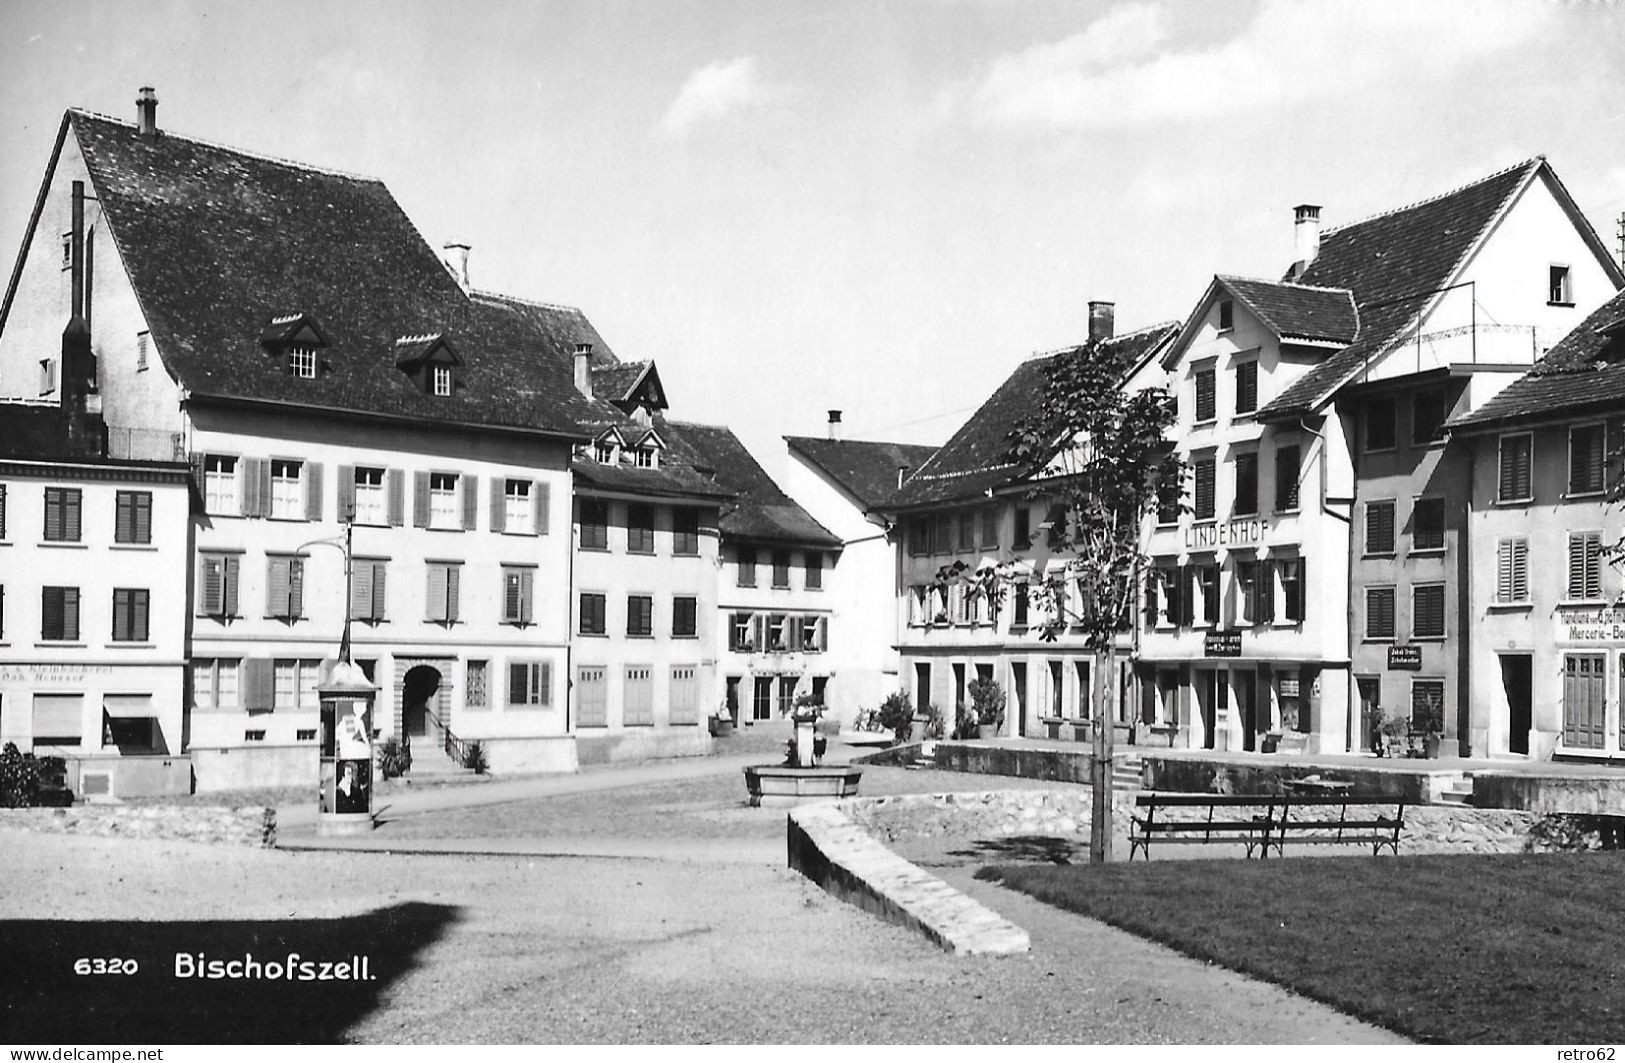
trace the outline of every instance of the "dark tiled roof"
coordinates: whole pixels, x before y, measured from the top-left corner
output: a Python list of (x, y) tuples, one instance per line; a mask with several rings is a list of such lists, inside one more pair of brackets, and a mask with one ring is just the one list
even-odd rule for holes
[(1314, 287), (1288, 282), (1277, 282), (1221, 275), (1218, 280), (1252, 311), (1268, 327), (1282, 338), (1334, 341), (1345, 345), (1356, 337), (1359, 320), (1352, 295), (1347, 289)]
[(608, 401), (623, 401), (630, 398), (631, 393), (646, 372), (651, 363), (647, 361), (634, 362), (622, 362), (612, 365), (595, 366), (592, 371), (592, 384), (594, 395)]
[(813, 437), (786, 436), (789, 448), (801, 454), (826, 473), (866, 509), (872, 509), (893, 495), (898, 487), (898, 466), (907, 466), (907, 474), (919, 469), (938, 449), (933, 446), (874, 441), (835, 440)]
[(659, 420), (655, 423), (670, 447), (689, 453), (698, 467), (711, 470), (718, 482), (738, 493), (734, 502), (723, 507), (719, 530), (727, 538), (836, 547), (840, 546), (842, 541), (819, 523), (777, 485), (728, 427)]
[(692, 496), (722, 500), (733, 498), (735, 493), (679, 459), (671, 461), (669, 453), (660, 468), (641, 468), (630, 465), (605, 465), (586, 459), (578, 459), (570, 465), (578, 484), (609, 491), (665, 497)]
[(1595, 413), (1617, 414), (1625, 408), (1625, 333), (1617, 327), (1625, 317), (1625, 292), (1619, 293), (1587, 317), (1580, 325), (1563, 338), (1531, 371), (1478, 408), (1448, 422), (1452, 430), (1491, 428), (1506, 424), (1555, 416), (1583, 416)]
[(68, 422), (66, 413), (61, 406), (40, 406), (6, 403), (0, 405), (0, 456), (18, 458), (38, 458), (61, 457), (67, 452)]
[[(496, 315), (466, 296), (381, 182), (275, 160), (166, 133), (147, 141), (127, 123), (73, 109), (65, 119), (82, 149), (99, 202), (138, 295), (162, 363), (193, 395), (398, 416), (426, 424), (445, 423), (577, 433), (576, 422), (592, 408), (574, 389), (567, 361), (545, 356), (584, 340), (613, 358), (578, 310), (537, 308), (526, 328), (515, 309)], [(395, 363), (394, 343), (399, 337), (437, 333), (447, 336), (463, 359), (459, 391), (449, 398), (425, 395)], [(319, 352), (324, 372), (314, 381), (289, 375), (260, 341), (271, 320), (293, 314), (309, 314), (330, 343)]]
[[(1025, 473), (1009, 458), (1009, 431), (1032, 411), (1045, 386), (1048, 367), (1065, 351), (1023, 362), (943, 447), (927, 461), (884, 504), (889, 509), (909, 508), (977, 497), (989, 489), (1009, 483)], [(1168, 341), (1178, 331), (1178, 324), (1166, 323), (1115, 337), (1099, 346), (1101, 354), (1119, 364), (1125, 374)]]
[(1368, 358), (1380, 353), (1406, 331), (1432, 296), (1426, 294), (1447, 284), (1516, 191), (1546, 164), (1537, 157), (1447, 194), (1322, 234), (1317, 256), (1298, 280), (1299, 284), (1352, 290), (1359, 309), (1359, 332), (1353, 343), (1310, 371), (1259, 412), (1264, 420), (1297, 417), (1318, 407), (1362, 368)]

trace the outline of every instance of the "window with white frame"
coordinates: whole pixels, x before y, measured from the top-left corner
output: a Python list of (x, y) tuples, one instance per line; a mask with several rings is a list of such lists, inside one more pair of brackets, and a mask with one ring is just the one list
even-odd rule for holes
[(508, 706), (515, 709), (548, 708), (552, 703), (552, 666), (550, 661), (511, 661), (508, 668), (509, 674)]
[(306, 379), (314, 379), (317, 375), (317, 361), (315, 348), (306, 346), (293, 346), (288, 349), (287, 355), (289, 372), (294, 376)]
[(354, 523), (375, 526), (381, 526), (387, 523), (388, 513), (385, 484), (385, 470), (381, 468), (356, 467), (354, 471)]
[(788, 617), (784, 614), (772, 614), (768, 617), (767, 630), (767, 648), (773, 652), (786, 652), (790, 649)]
[(1220, 580), (1221, 574), (1219, 565), (1215, 563), (1195, 565), (1195, 582), (1202, 606), (1201, 614), (1202, 622), (1208, 626), (1219, 624), (1221, 599)]
[(603, 464), (614, 464), (618, 458), (618, 448), (612, 440), (605, 439), (597, 442), (594, 449), (594, 457), (597, 462)]
[(652, 468), (657, 467), (658, 463), (657, 449), (651, 446), (641, 446), (635, 449), (633, 456), (635, 467)]
[(1568, 539), (1568, 565), (1567, 600), (1593, 600), (1602, 598), (1601, 580), (1602, 550), (1601, 532), (1597, 531), (1570, 532)]
[(1301, 623), (1305, 618), (1305, 598), (1304, 565), (1303, 558), (1275, 558), (1276, 577), (1280, 588), (1282, 609), (1280, 614), (1284, 620), (1290, 623)]
[(533, 609), (533, 587), (535, 570), (530, 567), (503, 566), (502, 572), (503, 586), (503, 601), (502, 622), (520, 625), (528, 624), (532, 621)]
[(319, 659), (275, 659), (273, 666), (273, 710), (314, 710), (320, 707), (317, 690)]
[(302, 462), (284, 459), (272, 459), (271, 464), (271, 517), (278, 519), (303, 519), (305, 515), (305, 505), (302, 482)]
[(429, 476), (429, 527), (433, 529), (460, 529), (462, 525), (462, 512), (458, 495), (459, 475), (455, 473), (431, 472)]
[(235, 658), (194, 658), (191, 663), (192, 703), (195, 709), (204, 711), (221, 710), (232, 710), (238, 708), (238, 684), (239, 660)]
[(1571, 270), (1567, 264), (1549, 264), (1548, 277), (1548, 304), (1566, 306), (1573, 306), (1573, 298)]
[(1255, 625), (1267, 623), (1273, 620), (1273, 589), (1268, 562), (1254, 559), (1241, 559), (1236, 563), (1238, 598), (1241, 614), (1239, 619), (1242, 624)]
[(534, 509), (532, 501), (533, 482), (529, 480), (508, 478), (505, 482), (503, 502), (503, 530), (517, 534), (534, 534)]
[(464, 692), (464, 705), (467, 710), (484, 710), (490, 707), (488, 692), (488, 681), (489, 661), (482, 659), (469, 659), (466, 664)]
[(1524, 537), (1511, 537), (1497, 540), (1497, 567), (1496, 602), (1500, 604), (1520, 604), (1529, 602), (1528, 567), (1528, 539)]
[(204, 459), (205, 499), (207, 513), (214, 515), (241, 515), (241, 507), (238, 473), (238, 459), (232, 456), (209, 454)]
[(453, 378), (451, 366), (436, 364), (431, 367), (431, 386), (432, 394), (438, 397), (450, 397), (453, 392)]

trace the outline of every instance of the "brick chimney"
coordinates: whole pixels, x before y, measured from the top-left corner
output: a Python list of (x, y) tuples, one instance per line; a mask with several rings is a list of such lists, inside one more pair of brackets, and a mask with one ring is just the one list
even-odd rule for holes
[(1114, 302), (1096, 300), (1088, 302), (1088, 340), (1093, 343), (1111, 339), (1115, 330), (1114, 309)]
[(588, 342), (578, 342), (574, 349), (574, 382), (577, 389), (581, 394), (589, 399), (593, 397), (593, 389), (590, 364), (592, 349), (592, 344)]
[(841, 436), (841, 429), (842, 411), (837, 409), (832, 409), (828, 411), (828, 424), (827, 429), (828, 435), (828, 439), (836, 441), (840, 440)]
[(136, 100), (138, 119), (138, 133), (143, 139), (152, 140), (156, 138), (158, 131), (156, 123), (156, 112), (158, 101), (153, 87), (147, 86), (140, 89)]
[(1292, 280), (1297, 281), (1317, 257), (1320, 244), (1320, 205), (1302, 204), (1294, 208), (1295, 260), (1289, 275)]

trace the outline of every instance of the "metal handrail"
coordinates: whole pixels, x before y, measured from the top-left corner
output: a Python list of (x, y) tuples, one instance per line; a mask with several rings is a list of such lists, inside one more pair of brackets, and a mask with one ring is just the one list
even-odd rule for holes
[(426, 703), (424, 709), (425, 714), (440, 730), (443, 737), (443, 751), (459, 767), (467, 767), (469, 748), (469, 741), (458, 737), (438, 716)]

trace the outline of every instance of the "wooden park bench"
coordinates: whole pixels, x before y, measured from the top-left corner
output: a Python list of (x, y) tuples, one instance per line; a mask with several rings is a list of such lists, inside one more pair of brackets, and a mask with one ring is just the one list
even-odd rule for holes
[[(1282, 856), (1284, 842), (1290, 840), (1295, 844), (1336, 845), (1371, 845), (1374, 857), (1386, 846), (1397, 856), (1400, 837), (1404, 823), (1404, 798), (1294, 792), (1281, 797), (1274, 809), (1274, 820), (1263, 844), (1264, 856), (1271, 847)], [(1336, 812), (1317, 812), (1322, 809)]]
[[(1217, 842), (1244, 843), (1249, 859), (1256, 847), (1266, 855), (1282, 797), (1271, 795), (1239, 795), (1183, 793), (1142, 793), (1135, 798), (1136, 812), (1132, 817), (1129, 860), (1138, 850), (1149, 861), (1151, 844), (1209, 844)], [(1187, 815), (1168, 816), (1170, 810), (1183, 810)]]

